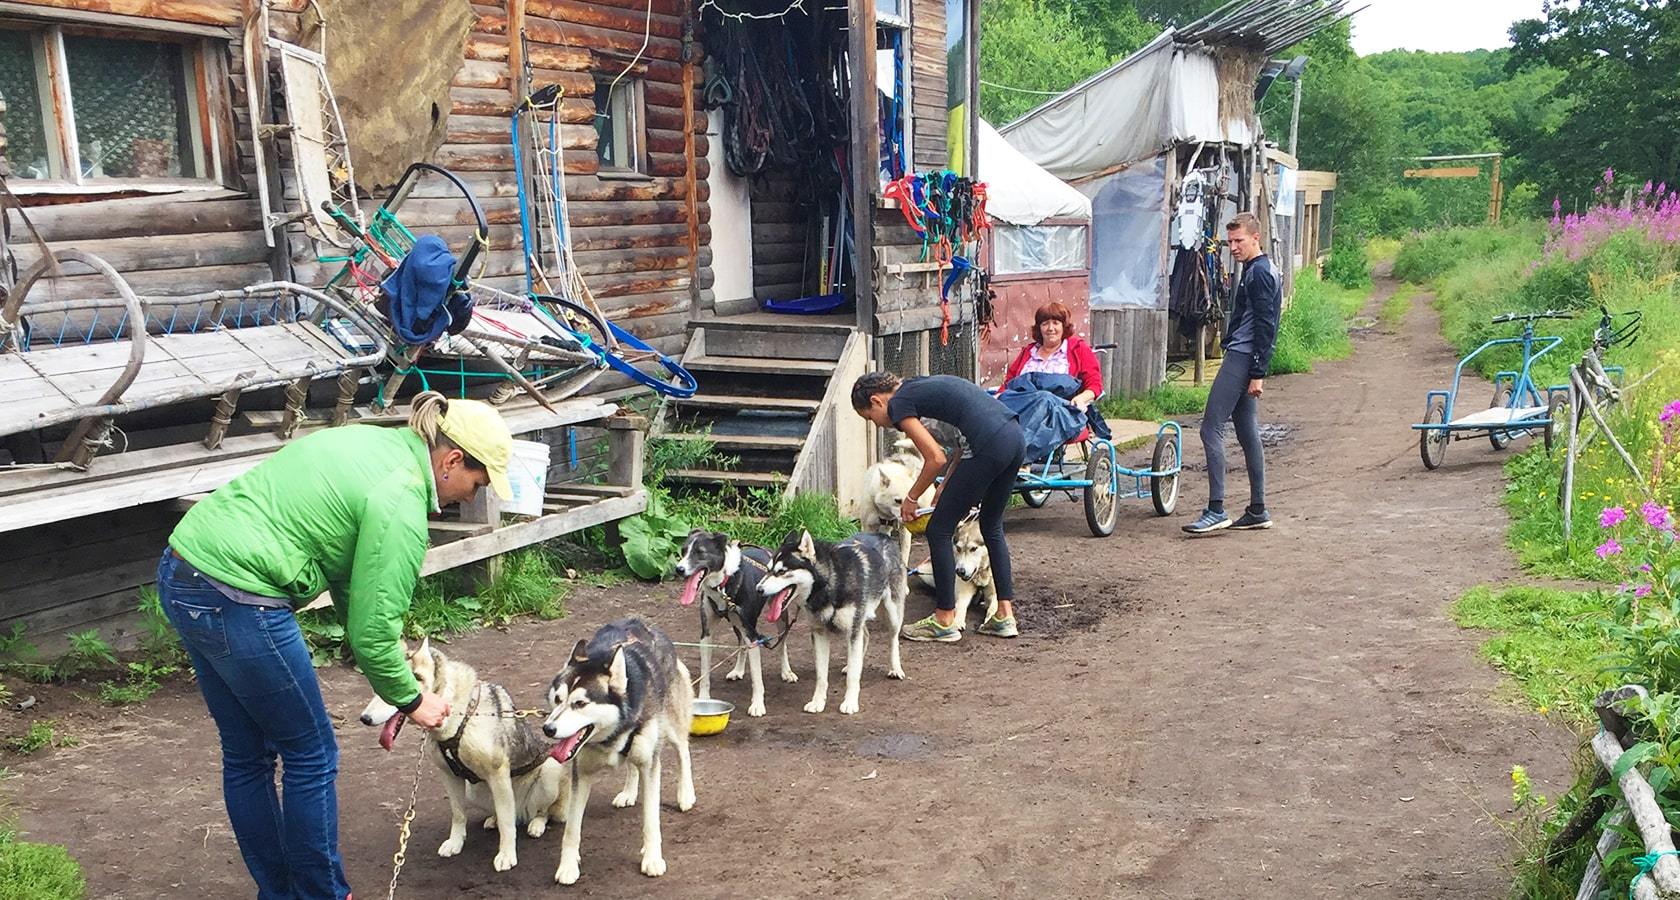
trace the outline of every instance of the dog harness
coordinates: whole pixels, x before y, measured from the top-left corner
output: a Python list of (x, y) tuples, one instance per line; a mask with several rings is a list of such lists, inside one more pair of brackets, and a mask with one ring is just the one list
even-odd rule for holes
[[(476, 714), (483, 686), (482, 682), (476, 685), (470, 695), (467, 707), (462, 716), (460, 725), (450, 738), (432, 738), (447, 767), (458, 779), (475, 784), (480, 783), (484, 780), (463, 763), (459, 755), (459, 746), (468, 723)], [(540, 767), (549, 757), (546, 751), (527, 762), (510, 770), (510, 778), (520, 777)], [(496, 717), (507, 717), (498, 712)]]
[[(746, 550), (758, 550), (768, 558), (772, 555), (767, 549), (756, 545), (743, 545), (740, 558), (743, 565), (717, 589), (703, 588), (709, 596), (719, 596), (723, 601), (725, 618), (742, 633), (756, 636), (753, 641), (765, 649), (774, 649), (780, 645), (793, 626), (798, 604), (790, 604), (785, 608), (781, 628), (774, 638), (759, 636), (756, 629), (756, 623), (748, 624), (733, 598), (739, 591), (748, 586), (745, 564), (749, 564), (758, 572), (757, 577), (751, 580), (753, 585), (769, 574), (768, 565), (747, 554)], [(709, 636), (702, 618), (702, 638)]]

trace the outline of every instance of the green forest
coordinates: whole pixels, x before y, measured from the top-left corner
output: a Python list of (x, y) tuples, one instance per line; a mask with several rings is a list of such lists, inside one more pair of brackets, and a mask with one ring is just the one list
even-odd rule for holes
[[(1297, 149), (1303, 167), (1339, 172), (1337, 234), (1364, 239), (1486, 219), (1489, 178), (1405, 180), (1406, 156), (1504, 152), (1505, 212), (1516, 217), (1552, 216), (1554, 204), (1565, 213), (1589, 207), (1607, 169), (1659, 183), (1680, 182), (1680, 152), (1673, 137), (1680, 128), (1680, 4), (1651, 0), (1584, 0), (1548, 6), (1546, 18), (1513, 22), (1511, 48), (1458, 53), (1392, 51), (1360, 57), (1353, 52), (1346, 22), (1317, 35), (1282, 56), (1307, 55)], [(1018, 117), (1059, 91), (1123, 58), (1166, 28), (1183, 25), (1219, 7), (1220, 0), (988, 0), (982, 7), (981, 114), (999, 126)], [(1279, 83), (1262, 99), (1261, 115), (1270, 139), (1287, 146), (1293, 85)]]

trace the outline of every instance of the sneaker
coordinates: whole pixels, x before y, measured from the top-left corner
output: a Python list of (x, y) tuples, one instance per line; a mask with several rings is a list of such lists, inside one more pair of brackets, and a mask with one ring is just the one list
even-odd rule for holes
[(1184, 532), (1195, 535), (1205, 534), (1224, 529), (1231, 525), (1231, 521), (1225, 513), (1208, 510), (1204, 510), (1200, 517), (1188, 525), (1181, 526)]
[(1234, 530), (1258, 530), (1270, 528), (1273, 523), (1265, 509), (1258, 512), (1247, 511), (1229, 526)]
[(905, 626), (902, 631), (902, 637), (907, 640), (929, 642), (958, 642), (961, 638), (961, 630), (954, 624), (949, 626), (941, 625), (932, 615)]
[(1015, 638), (1019, 633), (1015, 617), (999, 618), (994, 616), (988, 618), (978, 629), (979, 634), (1002, 638)]

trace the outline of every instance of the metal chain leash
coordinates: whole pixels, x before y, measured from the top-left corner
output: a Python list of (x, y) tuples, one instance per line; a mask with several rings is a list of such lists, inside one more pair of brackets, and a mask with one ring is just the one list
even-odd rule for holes
[(406, 853), (411, 833), (411, 824), (416, 814), (417, 796), (423, 770), (424, 750), (427, 739), (421, 741), (416, 757), (416, 764), (411, 787), (410, 801), (400, 823), (397, 849), (392, 857), (393, 869), (387, 896), (388, 900), (394, 900), (397, 882), (406, 859)]

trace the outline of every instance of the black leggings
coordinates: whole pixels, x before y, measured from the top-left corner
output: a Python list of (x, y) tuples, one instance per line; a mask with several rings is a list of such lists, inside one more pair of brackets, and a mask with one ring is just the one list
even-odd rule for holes
[(945, 483), (926, 530), (935, 580), (937, 605), (940, 610), (955, 610), (955, 558), (953, 539), (958, 524), (976, 504), (980, 506), (979, 523), (988, 552), (993, 580), (999, 599), (1013, 600), (1012, 567), (1002, 523), (1024, 455), (1024, 440), (1019, 424), (1012, 419), (982, 446), (972, 447), (974, 457), (962, 459)]

